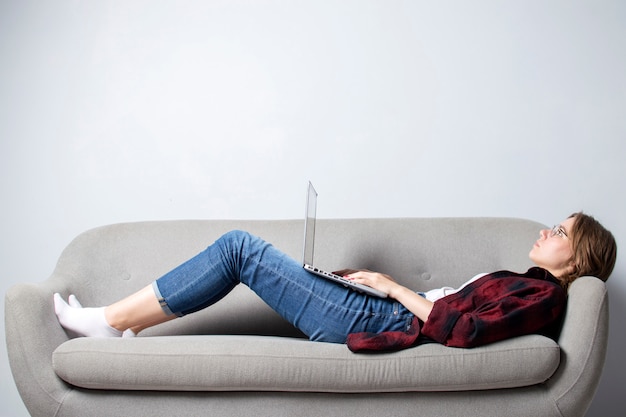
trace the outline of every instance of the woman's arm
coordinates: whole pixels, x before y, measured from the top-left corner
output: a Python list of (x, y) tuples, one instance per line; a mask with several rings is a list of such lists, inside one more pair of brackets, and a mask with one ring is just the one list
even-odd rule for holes
[[(395, 282), (389, 275), (365, 270), (357, 271), (338, 271), (339, 274), (352, 281), (369, 286), (385, 293), (391, 298), (399, 302), (423, 322), (426, 322), (433, 308), (433, 303), (411, 290)], [(340, 272), (348, 272), (343, 274)]]

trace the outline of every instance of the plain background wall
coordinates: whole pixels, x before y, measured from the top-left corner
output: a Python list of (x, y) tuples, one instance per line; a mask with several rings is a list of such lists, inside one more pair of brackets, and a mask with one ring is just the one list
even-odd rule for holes
[[(81, 231), (104, 224), (152, 219), (223, 218), (302, 218), (306, 180), (312, 179), (320, 193), (319, 217), (474, 216), (509, 216), (530, 218), (550, 225), (583, 208), (612, 230), (621, 246), (626, 235), (624, 190), (626, 143), (626, 2), (617, 0), (561, 1), (241, 1), (59, 1), (4, 0), (0, 1), (0, 228), (1, 293), (14, 283), (41, 281), (49, 276), (62, 249)], [(622, 254), (610, 283), (611, 332), (607, 366), (589, 416), (608, 416), (623, 406), (626, 340), (623, 330), (626, 295), (626, 265)], [(2, 344), (0, 415), (27, 416), (13, 383)]]

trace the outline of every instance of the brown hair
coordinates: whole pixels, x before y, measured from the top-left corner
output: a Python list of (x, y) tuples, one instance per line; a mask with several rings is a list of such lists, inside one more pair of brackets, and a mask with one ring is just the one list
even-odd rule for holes
[(582, 212), (571, 214), (570, 218), (575, 218), (569, 238), (570, 238), (574, 254), (573, 259), (575, 265), (573, 271), (560, 278), (563, 284), (566, 288), (578, 277), (587, 275), (597, 277), (604, 281), (608, 279), (612, 272), (616, 262), (617, 250), (616, 242), (611, 232), (606, 229), (593, 217)]

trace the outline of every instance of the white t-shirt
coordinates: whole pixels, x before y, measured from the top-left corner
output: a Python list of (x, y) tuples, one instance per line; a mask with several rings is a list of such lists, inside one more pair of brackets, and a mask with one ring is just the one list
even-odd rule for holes
[(444, 297), (455, 293), (459, 291), (466, 286), (482, 277), (489, 274), (485, 273), (482, 273), (475, 276), (466, 282), (461, 286), (459, 288), (455, 289), (451, 287), (444, 287), (432, 290), (422, 293), (427, 300), (434, 302), (439, 299)]

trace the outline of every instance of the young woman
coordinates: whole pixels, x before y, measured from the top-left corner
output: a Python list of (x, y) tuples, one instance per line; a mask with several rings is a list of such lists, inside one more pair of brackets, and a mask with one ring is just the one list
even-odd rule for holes
[(347, 344), (354, 351), (406, 348), (426, 339), (455, 347), (472, 347), (523, 334), (548, 333), (558, 325), (566, 303), (567, 288), (578, 276), (591, 275), (606, 281), (612, 272), (616, 259), (616, 244), (612, 234), (592, 217), (582, 213), (575, 213), (558, 226), (540, 231), (540, 236), (528, 255), (536, 266), (522, 274), (506, 271), (477, 275), (458, 289), (443, 288), (423, 293), (417, 293), (397, 283), (389, 275), (365, 270), (344, 270), (339, 273), (354, 281), (377, 289), (387, 294), (387, 298), (371, 297), (345, 288), (327, 280), (313, 278), (299, 263), (262, 240), (245, 232), (235, 231), (227, 233), (202, 252), (136, 293), (109, 306), (97, 308), (83, 308), (73, 295), (65, 302), (58, 293), (54, 295), (55, 309), (61, 326), (82, 336), (109, 337), (133, 336), (144, 329), (205, 308), (222, 299), (239, 283), (247, 285), (280, 315), (302, 331), (312, 340)]

